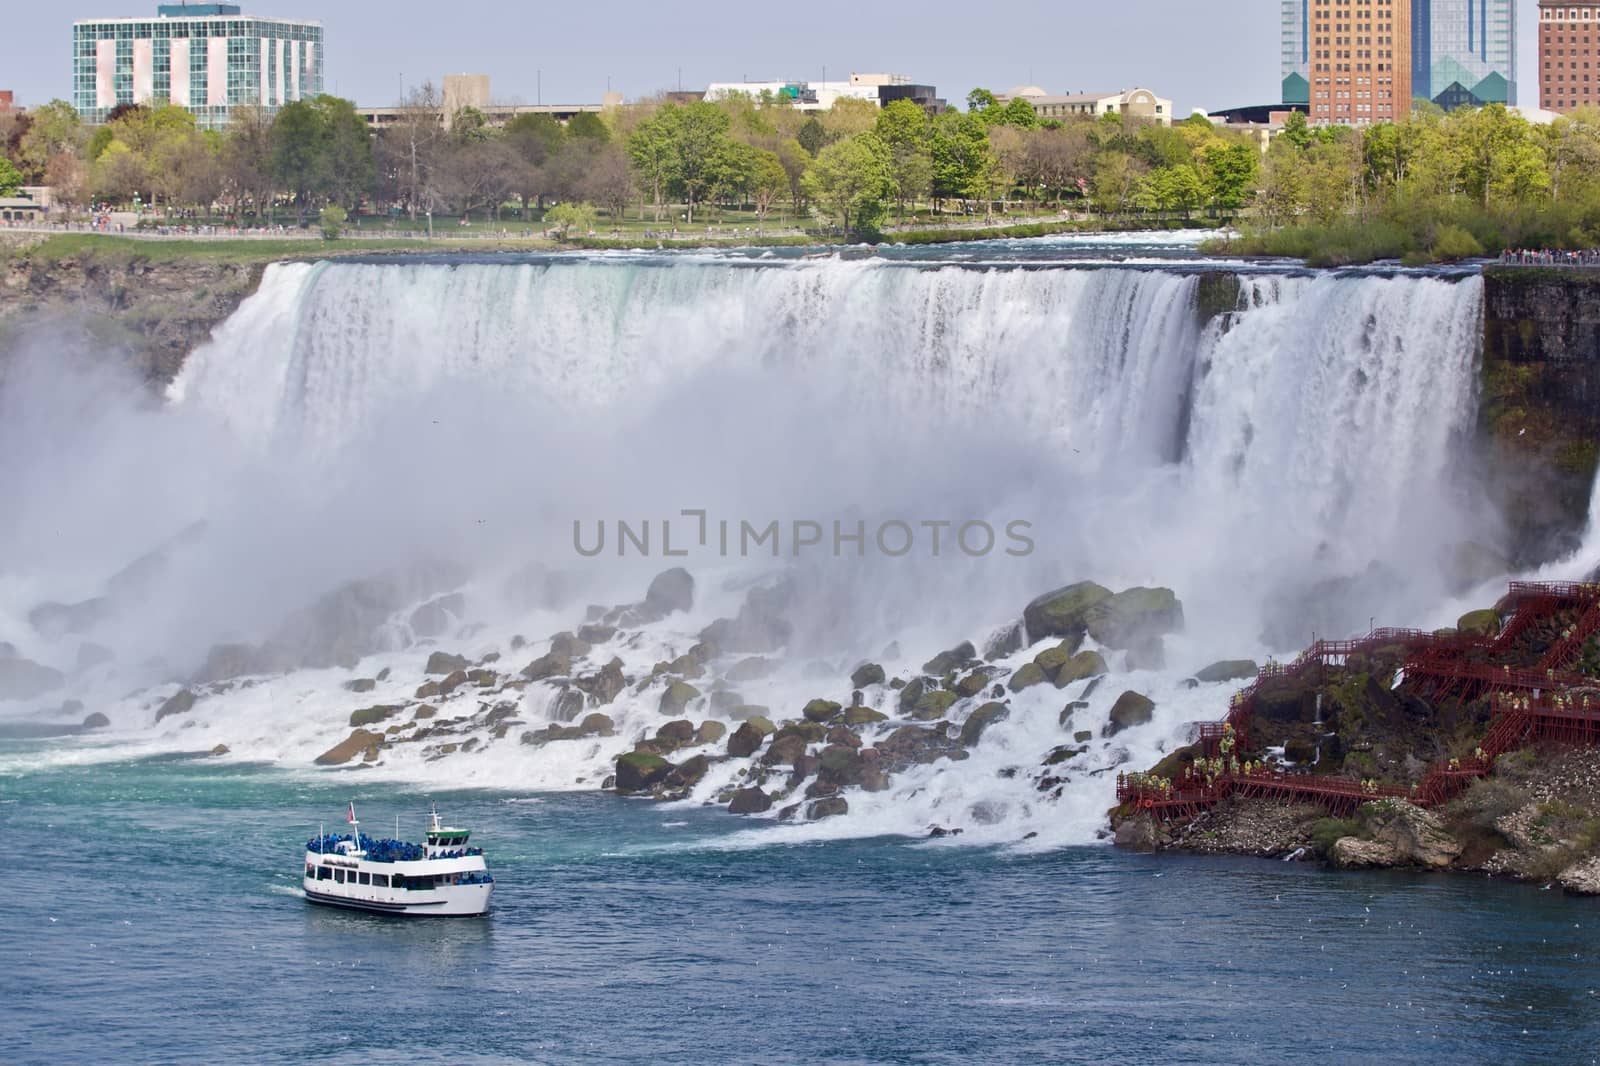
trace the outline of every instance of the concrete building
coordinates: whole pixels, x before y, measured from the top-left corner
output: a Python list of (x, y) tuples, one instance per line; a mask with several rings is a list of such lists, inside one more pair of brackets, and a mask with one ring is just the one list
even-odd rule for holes
[[(439, 98), (441, 104), (437, 119), (444, 128), (449, 128), (455, 115), (463, 108), (470, 107), (482, 113), (489, 127), (500, 128), (522, 114), (548, 114), (563, 124), (581, 112), (599, 113), (622, 104), (623, 98), (620, 93), (606, 92), (598, 104), (540, 104), (498, 103), (493, 100), (490, 76), (483, 74), (448, 74), (443, 77)], [(408, 114), (408, 109), (402, 106), (358, 107), (358, 111), (374, 131), (396, 124)]]
[(1014, 99), (1025, 99), (1039, 117), (1048, 119), (1095, 118), (1108, 114), (1120, 114), (1164, 125), (1171, 125), (1173, 107), (1171, 99), (1161, 98), (1148, 89), (1135, 88), (1113, 93), (1085, 93), (1050, 95), (1037, 86), (1019, 86), (995, 97), (1002, 105)]
[(1482, 106), (1489, 103), (1517, 104), (1517, 39), (1514, 0), (1412, 0), (1412, 85), (1414, 97), (1429, 100), (1448, 111), (1464, 106)]
[(220, 129), (227, 124), (232, 107), (257, 103), (270, 108), (322, 94), (324, 82), (324, 39), (320, 22), (246, 16), (238, 5), (222, 3), (161, 4), (154, 18), (88, 19), (74, 22), (74, 105), (86, 123), (101, 124), (117, 105), (169, 102), (193, 112), (201, 128)]
[(897, 99), (910, 99), (931, 111), (941, 111), (946, 106), (934, 86), (912, 82), (907, 75), (880, 73), (852, 73), (847, 81), (814, 81), (792, 80), (723, 82), (709, 84), (702, 98), (709, 100), (725, 99), (737, 95), (749, 96), (757, 100), (785, 101), (796, 110), (809, 111), (830, 110), (838, 100), (849, 99), (865, 101), (881, 107)]
[(1309, 70), (1309, 117), (1312, 124), (1361, 126), (1398, 120), (1409, 114), (1411, 102), (1412, 20), (1411, 0), (1308, 0), (1305, 21)]
[(1539, 64), (1540, 108), (1551, 112), (1567, 113), (1580, 106), (1600, 104), (1600, 2), (1573, 3), (1568, 0), (1539, 0), (1538, 60)]

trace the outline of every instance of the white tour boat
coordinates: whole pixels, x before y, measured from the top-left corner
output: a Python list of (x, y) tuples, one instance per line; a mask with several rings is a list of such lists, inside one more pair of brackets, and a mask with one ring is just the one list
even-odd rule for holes
[(308, 902), (386, 914), (450, 916), (480, 916), (488, 912), (493, 883), (480, 848), (468, 847), (469, 830), (442, 825), (437, 810), (432, 811), (424, 845), (400, 840), (397, 820), (395, 839), (376, 839), (361, 833), (352, 802), (347, 818), (352, 830), (347, 835), (322, 834), (306, 843), (303, 888)]

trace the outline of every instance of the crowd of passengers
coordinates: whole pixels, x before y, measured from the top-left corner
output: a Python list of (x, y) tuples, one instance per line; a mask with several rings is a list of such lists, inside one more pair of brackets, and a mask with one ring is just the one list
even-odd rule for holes
[[(386, 838), (374, 838), (361, 833), (358, 848), (369, 862), (392, 862), (419, 861), (430, 857), (423, 846), (409, 842)], [(307, 851), (320, 854), (336, 854), (341, 843), (350, 842), (353, 838), (348, 834), (326, 834), (321, 837), (308, 840)], [(461, 848), (437, 853), (430, 858), (457, 858), (483, 855), (482, 848)]]

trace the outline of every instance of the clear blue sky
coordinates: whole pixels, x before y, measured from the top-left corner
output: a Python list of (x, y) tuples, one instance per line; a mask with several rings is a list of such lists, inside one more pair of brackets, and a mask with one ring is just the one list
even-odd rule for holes
[[(995, 6), (939, 1), (907, 7), (860, 0), (809, 0), (801, 4), (745, 3), (710, 5), (654, 0), (537, 4), (521, 0), (242, 0), (246, 13), (321, 20), (327, 29), (327, 88), (366, 106), (391, 103), (401, 86), (464, 71), (490, 74), (495, 98), (505, 101), (597, 102), (608, 84), (632, 98), (677, 85), (701, 89), (710, 81), (775, 78), (837, 78), (854, 71), (892, 71), (935, 84), (952, 103), (979, 85), (999, 90), (1027, 82), (1055, 92), (1119, 89), (1141, 84), (1174, 99), (1176, 112), (1276, 101), (1279, 81), (1279, 0), (1114, 0), (1018, 0)], [(0, 89), (12, 88), (25, 105), (70, 95), (70, 24), (74, 18), (154, 15), (158, 0), (5, 0), (7, 30), (0, 42)], [(1534, 54), (1535, 0), (1519, 0), (1520, 103), (1536, 104)]]

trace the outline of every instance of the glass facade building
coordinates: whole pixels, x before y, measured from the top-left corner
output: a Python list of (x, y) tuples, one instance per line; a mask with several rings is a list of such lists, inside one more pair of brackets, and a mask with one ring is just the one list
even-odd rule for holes
[(1416, 97), (1430, 100), (1446, 110), (1494, 103), (1517, 104), (1515, 0), (1413, 0), (1413, 92)]
[(1281, 46), (1282, 102), (1286, 104), (1310, 104), (1310, 92), (1310, 0), (1281, 0)]
[(271, 109), (323, 93), (324, 41), (321, 23), (246, 16), (236, 4), (163, 4), (154, 18), (93, 19), (74, 22), (74, 106), (86, 123), (102, 123), (117, 105), (167, 102), (191, 110), (201, 128), (219, 129), (226, 125), (233, 106), (258, 103)]

